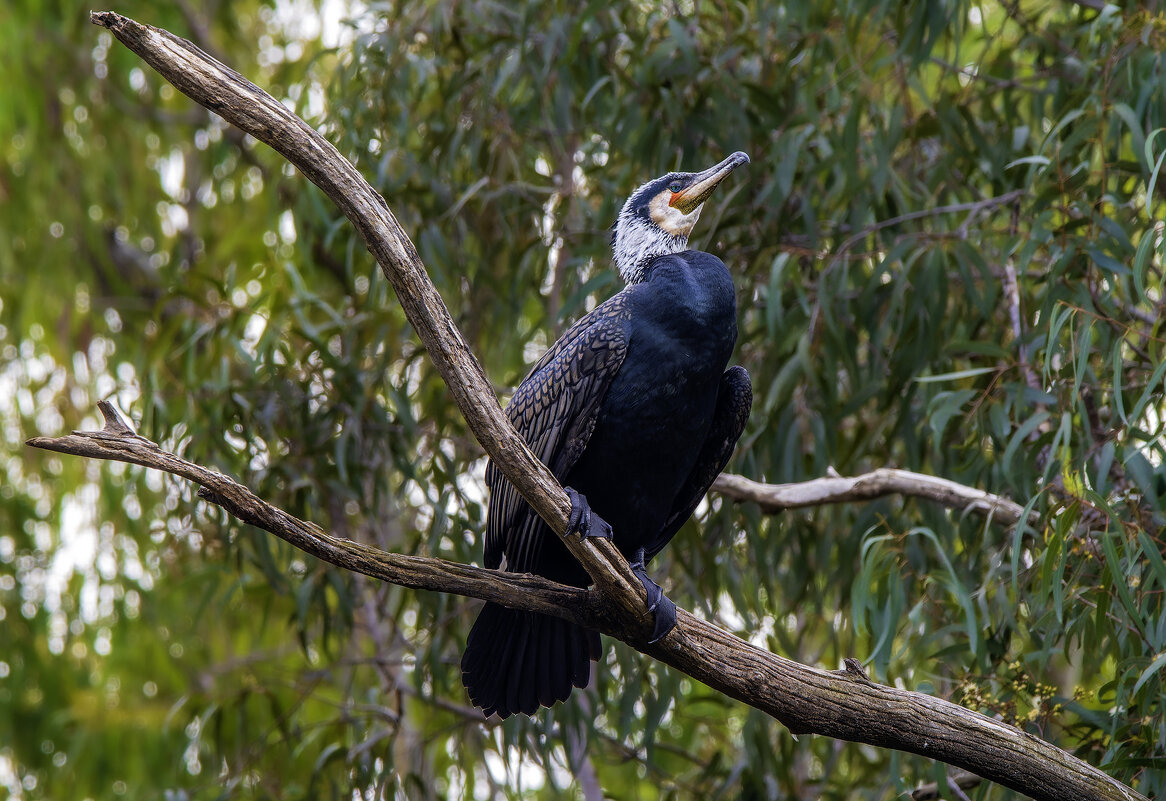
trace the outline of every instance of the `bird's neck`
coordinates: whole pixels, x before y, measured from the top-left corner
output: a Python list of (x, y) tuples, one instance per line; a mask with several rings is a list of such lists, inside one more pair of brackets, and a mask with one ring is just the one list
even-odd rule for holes
[(614, 262), (621, 276), (628, 285), (639, 283), (645, 279), (648, 265), (654, 258), (684, 251), (688, 246), (688, 236), (670, 235), (656, 227), (637, 221), (633, 224), (619, 226), (613, 244)]

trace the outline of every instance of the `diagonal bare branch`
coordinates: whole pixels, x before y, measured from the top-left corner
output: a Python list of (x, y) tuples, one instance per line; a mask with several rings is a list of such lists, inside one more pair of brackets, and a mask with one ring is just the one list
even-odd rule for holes
[[(110, 30), (117, 39), (142, 58), (184, 94), (280, 153), (324, 192), (353, 223), (393, 287), (406, 314), (479, 442), (529, 503), (559, 536), (565, 533), (570, 501), (549, 470), (536, 458), (505, 417), (477, 359), (469, 349), (440, 296), (425, 271), (416, 250), (383, 199), (329, 141), (267, 93), (190, 42), (164, 30), (142, 24), (112, 12), (94, 12), (91, 21)], [(626, 562), (610, 540), (563, 538), (601, 591), (609, 594), (631, 617), (641, 619), (646, 630), (651, 627), (643, 587), (631, 573)]]

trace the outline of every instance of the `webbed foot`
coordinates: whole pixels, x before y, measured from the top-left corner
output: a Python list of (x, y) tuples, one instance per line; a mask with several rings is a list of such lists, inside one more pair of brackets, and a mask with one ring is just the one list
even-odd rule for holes
[(661, 587), (648, 576), (645, 563), (645, 551), (641, 548), (636, 553), (636, 559), (629, 565), (634, 575), (638, 578), (646, 589), (648, 610), (654, 614), (654, 629), (649, 642), (654, 643), (660, 640), (676, 625), (677, 619), (676, 606), (663, 592)]
[(607, 539), (612, 539), (612, 527), (597, 514), (592, 511), (585, 496), (570, 487), (563, 487), (571, 502), (571, 509), (568, 520), (567, 535), (575, 534), (583, 538), (596, 537)]

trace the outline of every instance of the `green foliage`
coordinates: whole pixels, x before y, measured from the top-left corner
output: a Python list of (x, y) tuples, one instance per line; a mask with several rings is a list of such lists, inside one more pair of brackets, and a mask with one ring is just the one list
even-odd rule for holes
[[(694, 244), (721, 255), (738, 276), (741, 336), (737, 359), (750, 370), (757, 400), (731, 470), (776, 483), (897, 465), (1008, 496), (1036, 511), (1041, 524), (1015, 530), (918, 501), (890, 499), (769, 516), (714, 496), (654, 567), (674, 600), (788, 657), (832, 668), (857, 655), (876, 677), (1000, 714), (1154, 796), (1166, 795), (1166, 565), (1162, 532), (1166, 525), (1166, 338), (1162, 334), (1166, 18), (1157, 2), (1136, 8), (977, 1), (611, 4), (436, 2), (373, 3), (349, 24), (317, 28), (313, 8), (255, 1), (229, 4), (126, 4), (117, 11), (195, 39), (322, 128), (384, 194), (503, 396), (569, 321), (619, 286), (608, 265), (608, 227), (630, 189), (669, 168), (701, 168), (740, 148), (754, 157), (705, 207)], [(337, 533), (390, 550), (477, 562), (483, 525), (483, 458), (368, 254), (334, 207), (275, 156), (185, 100), (74, 9), (18, 0), (0, 34), (0, 404), (7, 456), (0, 512), (0, 781), (13, 797), (350, 798), (354, 790), (391, 797), (579, 797), (590, 769), (607, 797), (891, 799), (936, 775), (924, 759), (815, 738), (793, 739), (779, 724), (611, 642), (594, 690), (532, 720), (485, 726), (468, 714), (456, 664), (476, 603), (382, 586), (322, 565), (198, 502), (189, 487), (135, 469), (25, 451), (24, 437), (95, 427), (95, 400), (113, 395), (146, 435), (242, 479), (272, 501)], [(974, 798), (1012, 797), (985, 785)]]

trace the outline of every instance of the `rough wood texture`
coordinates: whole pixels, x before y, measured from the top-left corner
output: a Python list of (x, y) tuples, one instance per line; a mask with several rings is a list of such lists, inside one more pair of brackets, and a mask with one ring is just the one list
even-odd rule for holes
[[(949, 508), (979, 514), (1007, 526), (1016, 525), (1024, 515), (1024, 507), (1006, 498), (945, 479), (895, 468), (880, 468), (865, 474), (849, 477), (835, 475), (804, 482), (774, 485), (756, 482), (739, 475), (723, 474), (715, 480), (712, 489), (733, 500), (757, 503), (764, 511), (773, 513), (789, 509), (867, 500), (894, 494), (924, 498), (941, 504)], [(1039, 516), (1032, 512), (1029, 516), (1030, 525), (1039, 525)]]
[(37, 437), (26, 442), (32, 447), (91, 458), (120, 461), (158, 469), (197, 483), (199, 497), (215, 504), (242, 521), (273, 534), (305, 552), (337, 566), (409, 588), (446, 592), (497, 602), (515, 608), (555, 615), (580, 623), (591, 620), (597, 595), (589, 590), (557, 584), (539, 576), (486, 569), (440, 559), (390, 553), (329, 534), (315, 524), (301, 520), (255, 495), (251, 490), (223, 474), (188, 461), (162, 449), (152, 441), (135, 433), (107, 400), (97, 404), (106, 424), (101, 432), (78, 432), (58, 438)]
[[(202, 497), (330, 562), (408, 586), (467, 594), (522, 608), (535, 608), (595, 627), (778, 719), (796, 733), (808, 732), (912, 752), (959, 766), (1039, 799), (1143, 799), (1138, 794), (1054, 746), (1003, 723), (939, 699), (872, 683), (853, 659), (839, 672), (804, 666), (762, 650), (682, 610), (675, 630), (659, 644), (646, 644), (648, 621), (640, 590), (617, 551), (604, 541), (596, 548), (569, 539), (569, 544), (596, 582), (596, 592), (559, 587), (540, 579), (475, 569), (433, 559), (396, 556), (330, 536), (262, 501), (232, 480), (167, 453), (132, 432), (107, 405), (101, 408), (108, 422), (105, 431), (31, 440), (31, 446), (104, 459), (116, 459), (165, 470), (200, 483)], [(409, 242), (385, 203), (329, 143), (275, 100), (185, 40), (106, 11), (91, 16), (187, 95), (283, 154), (336, 202), (362, 233), (479, 441), (507, 476), (557, 532), (564, 531), (568, 506), (566, 495), (507, 423), (476, 359), (471, 355)]]
[(954, 765), (1041, 799), (1143, 799), (1140, 795), (1047, 742), (1001, 722), (940, 699), (870, 682), (857, 660), (847, 660), (844, 670), (832, 671), (806, 666), (764, 651), (680, 608), (676, 636), (649, 645), (643, 624), (597, 591), (561, 586), (536, 576), (481, 569), (437, 559), (392, 554), (336, 537), (269, 504), (232, 479), (160, 449), (155, 443), (134, 433), (107, 401), (98, 405), (106, 422), (104, 430), (28, 440), (30, 446), (69, 454), (122, 461), (163, 470), (200, 484), (199, 496), (329, 563), (408, 587), (456, 593), (562, 617), (614, 636), (716, 689), (775, 717), (795, 733), (814, 733), (922, 754)]

